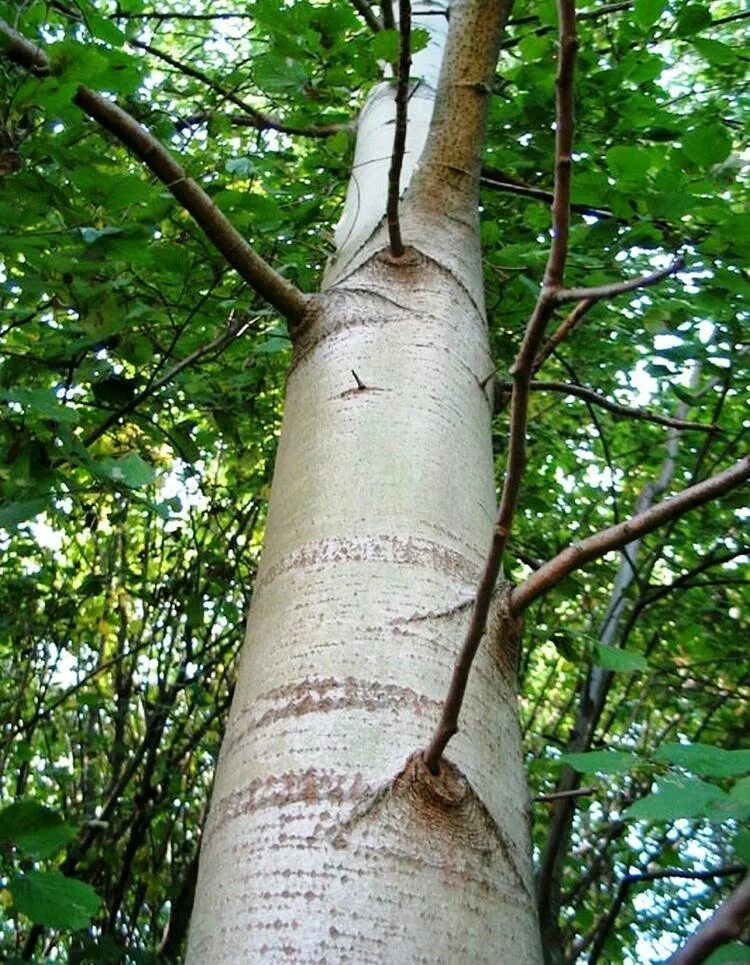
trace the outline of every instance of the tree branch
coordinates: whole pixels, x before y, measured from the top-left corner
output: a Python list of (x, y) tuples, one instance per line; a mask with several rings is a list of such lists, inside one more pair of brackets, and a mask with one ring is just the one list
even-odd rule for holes
[[(625, 405), (614, 402), (594, 391), (575, 384), (555, 381), (532, 381), (529, 385), (530, 391), (552, 391), (574, 396), (600, 406), (617, 415), (638, 420), (651, 422), (656, 424), (678, 429), (702, 431), (713, 431), (717, 429), (715, 425), (683, 420), (678, 418), (664, 416), (638, 408)], [(513, 392), (513, 382), (497, 382), (496, 389), (502, 392)]]
[[(705, 921), (684, 945), (668, 961), (667, 965), (699, 965), (716, 949), (732, 940), (739, 938), (750, 915), (750, 875), (744, 879), (727, 900), (722, 903), (712, 917)], [(725, 874), (735, 873), (726, 870)]]
[[(90, 89), (80, 86), (72, 102), (117, 138), (147, 166), (191, 215), (218, 250), (243, 279), (293, 324), (301, 318), (309, 298), (277, 272), (250, 246), (213, 202), (209, 195), (192, 179), (187, 177), (184, 170), (165, 148), (124, 110)], [(0, 19), (0, 35), (6, 40), (6, 53), (13, 62), (37, 73), (50, 73), (50, 63), (46, 53), (21, 36)]]
[(555, 293), (554, 298), (557, 304), (575, 301), (588, 300), (595, 302), (612, 298), (618, 295), (639, 289), (652, 286), (667, 277), (681, 270), (685, 265), (684, 258), (678, 257), (667, 267), (646, 275), (616, 283), (591, 288), (561, 289)]
[(370, 6), (368, 0), (350, 0), (351, 4), (360, 15), (373, 32), (377, 32), (381, 30), (381, 24)]
[(597, 302), (593, 299), (584, 299), (568, 314), (542, 347), (534, 360), (532, 367), (532, 374), (538, 371), (557, 347), (573, 330)]
[(146, 399), (152, 396), (171, 381), (182, 371), (213, 352), (219, 353), (234, 339), (240, 337), (252, 321), (243, 315), (233, 321), (223, 333), (206, 345), (201, 347), (174, 365), (163, 375), (148, 385), (131, 400), (115, 411), (85, 437), (83, 444), (88, 448), (126, 415), (133, 411)]
[(576, 788), (537, 795), (531, 799), (536, 803), (546, 803), (553, 802), (559, 799), (564, 798), (587, 796), (596, 792), (596, 787), (586, 787), (582, 788)]
[(292, 323), (300, 320), (309, 299), (286, 279), (275, 271), (244, 239), (201, 187), (192, 179), (186, 176), (185, 171), (162, 145), (128, 114), (111, 101), (82, 86), (78, 90), (73, 100), (84, 112), (117, 138), (145, 164), (192, 216), (218, 250), (243, 279)]
[[(352, 124), (314, 125), (306, 128), (302, 128), (287, 124), (259, 110), (203, 72), (148, 44), (132, 38), (129, 44), (147, 52), (178, 70), (185, 75), (192, 77), (211, 89), (224, 99), (238, 106), (246, 114), (244, 126), (252, 127), (260, 131), (273, 130), (286, 134), (319, 138), (331, 136), (343, 130), (352, 130)], [(236, 116), (232, 122), (238, 123)]]
[(0, 19), (0, 37), (2, 37), (5, 55), (14, 63), (25, 68), (38, 76), (44, 76), (50, 72), (50, 63), (46, 53), (30, 41), (22, 36), (3, 20)]
[(381, 15), (384, 29), (395, 29), (396, 25), (393, 13), (393, 8), (392, 4), (393, 0), (381, 0)]
[[(691, 872), (683, 869), (665, 869), (626, 875), (621, 881), (615, 898), (609, 911), (597, 929), (597, 935), (589, 957), (590, 965), (597, 962), (609, 934), (632, 886), (644, 882), (669, 878), (688, 880), (709, 880), (743, 873), (745, 869), (744, 865), (736, 864), (713, 870)], [(673, 957), (669, 959), (667, 965), (698, 965), (715, 948), (733, 938), (737, 935), (733, 933), (719, 939), (717, 943), (706, 947), (702, 957), (679, 959)], [(750, 887), (747, 893), (748, 906), (745, 914), (750, 913)], [(703, 931), (701, 927), (690, 941), (696, 938)], [(739, 890), (750, 882), (750, 878), (746, 878)]]
[(511, 613), (518, 614), (575, 570), (611, 551), (619, 549), (652, 531), (665, 523), (676, 519), (688, 511), (720, 497), (750, 479), (750, 456), (746, 456), (725, 471), (687, 488), (682, 492), (618, 524), (571, 545), (541, 567), (513, 591), (510, 598)]
[[(483, 166), (480, 181), (482, 186), (500, 192), (513, 194), (548, 203), (553, 201), (553, 193), (546, 190), (529, 185), (515, 179), (511, 179), (503, 172), (497, 171)], [(601, 219), (611, 219), (615, 216), (612, 211), (581, 203), (572, 203), (570, 207), (573, 212)]]
[(386, 212), (391, 254), (397, 258), (404, 254), (404, 249), (399, 220), (399, 207), (400, 181), (406, 142), (409, 78), (411, 63), (411, 0), (399, 0), (400, 51), (395, 99), (396, 115), (393, 147), (388, 179), (388, 194)]
[(516, 509), (526, 461), (526, 436), (530, 384), (533, 364), (545, 327), (554, 310), (555, 303), (552, 295), (562, 284), (567, 253), (570, 216), (571, 156), (574, 127), (573, 100), (573, 77), (577, 47), (574, 0), (558, 0), (559, 30), (560, 43), (557, 76), (555, 174), (554, 199), (552, 207), (553, 237), (541, 292), (525, 332), (523, 341), (512, 370), (513, 386), (506, 471), (490, 548), (480, 580), (469, 626), (454, 671), (438, 725), (424, 754), (424, 763), (433, 774), (437, 774), (442, 753), (458, 727), (458, 720), (472, 664), (486, 627), (491, 602)]

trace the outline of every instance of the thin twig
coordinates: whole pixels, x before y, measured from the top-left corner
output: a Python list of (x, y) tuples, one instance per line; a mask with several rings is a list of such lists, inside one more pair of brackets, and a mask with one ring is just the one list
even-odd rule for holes
[(393, 148), (388, 178), (388, 194), (386, 212), (391, 254), (398, 258), (404, 254), (404, 246), (399, 223), (399, 209), (400, 184), (406, 140), (409, 78), (411, 63), (411, 0), (399, 0), (400, 51), (395, 99), (396, 115)]
[(688, 511), (720, 497), (750, 479), (750, 456), (746, 456), (725, 471), (687, 488), (680, 493), (614, 526), (608, 528), (566, 548), (532, 574), (529, 578), (512, 591), (510, 598), (511, 613), (519, 614), (537, 599), (574, 571), (607, 553), (617, 550), (668, 522), (676, 519)]
[(287, 124), (259, 110), (200, 70), (173, 57), (169, 54), (151, 45), (132, 38), (130, 44), (151, 54), (187, 76), (192, 77), (211, 89), (224, 99), (238, 106), (246, 114), (244, 126), (252, 127), (260, 131), (273, 130), (286, 134), (320, 138), (331, 136), (343, 130), (351, 130), (351, 124), (315, 125), (303, 128)]
[(79, 87), (73, 100), (84, 112), (117, 138), (147, 166), (192, 216), (218, 250), (243, 279), (292, 323), (300, 320), (309, 299), (257, 254), (214, 203), (210, 197), (184, 170), (164, 147), (132, 117), (112, 102), (85, 87)]
[(576, 301), (587, 300), (599, 301), (612, 298), (618, 295), (639, 289), (652, 286), (669, 276), (683, 269), (685, 265), (684, 258), (678, 257), (667, 267), (646, 275), (616, 283), (589, 288), (561, 289), (554, 294), (554, 300), (559, 304)]
[(531, 799), (534, 803), (539, 803), (553, 802), (559, 799), (564, 798), (587, 796), (597, 791), (596, 787), (585, 787), (583, 788), (576, 788), (543, 794), (537, 795)]
[(480, 580), (470, 623), (454, 671), (438, 725), (423, 756), (425, 764), (433, 774), (438, 773), (441, 756), (451, 737), (457, 732), (459, 716), (472, 663), (485, 630), (493, 594), (516, 509), (526, 461), (526, 435), (530, 384), (533, 364), (546, 326), (555, 308), (554, 292), (562, 287), (567, 253), (570, 218), (571, 158), (574, 128), (573, 79), (577, 47), (574, 0), (558, 0), (560, 46), (556, 84), (557, 91), (554, 196), (552, 207), (553, 237), (541, 292), (527, 326), (522, 344), (512, 370), (514, 388), (512, 399), (506, 473), (490, 548)]
[(89, 433), (84, 440), (84, 446), (89, 447), (114, 425), (135, 409), (146, 399), (152, 396), (171, 381), (182, 371), (206, 356), (214, 352), (219, 352), (234, 339), (240, 337), (250, 324), (250, 320), (245, 317), (241, 317), (230, 324), (228, 328), (219, 336), (208, 344), (196, 350), (166, 371), (167, 372), (124, 405), (110, 415), (104, 422)]
[[(617, 403), (594, 391), (581, 386), (570, 383), (553, 381), (535, 381), (530, 382), (529, 387), (531, 391), (551, 391), (578, 397), (606, 409), (614, 414), (633, 419), (651, 422), (656, 424), (678, 429), (702, 431), (714, 431), (718, 428), (714, 425), (691, 421), (651, 413), (646, 410)], [(496, 382), (496, 389), (502, 392), (513, 392), (513, 382)]]
[(597, 302), (593, 299), (584, 299), (567, 315), (539, 351), (532, 365), (532, 375), (538, 371), (557, 347), (574, 329)]
[[(480, 182), (482, 186), (499, 192), (508, 193), (548, 203), (552, 202), (553, 196), (552, 192), (526, 184), (515, 179), (510, 179), (502, 172), (496, 172), (483, 167)], [(611, 219), (615, 216), (611, 210), (580, 203), (571, 203), (571, 211), (577, 213), (600, 219)], [(628, 222), (623, 219), (623, 224)]]

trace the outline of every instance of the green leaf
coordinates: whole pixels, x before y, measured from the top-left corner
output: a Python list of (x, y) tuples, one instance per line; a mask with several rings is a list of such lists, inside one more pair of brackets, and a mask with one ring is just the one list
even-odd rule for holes
[(189, 627), (194, 628), (201, 626), (203, 624), (204, 612), (203, 598), (199, 595), (193, 595), (188, 600), (185, 607), (186, 622)]
[[(745, 777), (736, 782), (730, 792), (730, 797), (735, 801), (743, 805), (750, 805), (750, 777)], [(750, 768), (745, 769), (750, 771)]]
[(136, 453), (131, 453), (119, 459), (107, 458), (95, 462), (92, 466), (93, 470), (98, 474), (134, 489), (141, 488), (152, 483), (155, 477), (155, 470)]
[(111, 19), (107, 19), (95, 13), (89, 9), (86, 14), (86, 23), (94, 37), (104, 41), (117, 47), (122, 46), (126, 39), (124, 33), (113, 23)]
[(256, 169), (255, 165), (251, 159), (246, 157), (237, 157), (228, 159), (225, 164), (225, 169), (228, 173), (242, 176), (252, 175)]
[(712, 20), (710, 11), (706, 6), (699, 4), (687, 4), (678, 11), (677, 17), (676, 32), (683, 37), (703, 29), (711, 24)]
[(100, 907), (101, 900), (95, 891), (87, 883), (52, 872), (33, 871), (13, 877), (9, 884), (15, 908), (36, 924), (54, 928), (76, 930), (87, 926)]
[(626, 773), (639, 764), (640, 760), (637, 755), (629, 752), (622, 752), (605, 750), (582, 753), (563, 754), (558, 760), (569, 765), (574, 769), (582, 773), (592, 774), (598, 772), (606, 774), (619, 774)]
[(736, 853), (738, 858), (750, 868), (750, 830), (742, 830), (737, 833), (734, 838), (732, 844)]
[(697, 779), (675, 778), (663, 780), (656, 791), (637, 801), (628, 808), (625, 815), (627, 819), (636, 819), (669, 821), (681, 818), (695, 818), (705, 816), (711, 812), (711, 806), (726, 800), (727, 796), (720, 788)]
[(737, 55), (734, 49), (730, 46), (717, 40), (705, 38), (694, 38), (691, 42), (693, 46), (704, 59), (713, 65), (723, 66), (732, 64), (737, 60)]
[(654, 162), (654, 156), (650, 150), (641, 147), (617, 146), (608, 151), (606, 156), (611, 173), (617, 180), (628, 182), (639, 181), (644, 178)]
[(667, 0), (635, 0), (634, 9), (634, 20), (642, 27), (647, 28), (654, 24), (661, 16), (667, 5)]
[(19, 387), (11, 389), (0, 389), (0, 399), (19, 404), (25, 409), (30, 410), (46, 418), (52, 419), (58, 422), (71, 424), (77, 422), (79, 417), (75, 409), (64, 406), (53, 389), (28, 389)]
[(428, 46), (430, 39), (430, 32), (424, 28), (418, 27), (411, 30), (410, 47), (412, 54), (417, 53), (424, 49)]
[(0, 839), (15, 846), (26, 855), (37, 858), (51, 857), (75, 836), (75, 830), (63, 821), (62, 817), (52, 810), (33, 801), (17, 801), (0, 811)]
[(400, 31), (393, 29), (379, 31), (370, 41), (370, 47), (372, 52), (376, 59), (392, 63), (398, 59), (400, 47)]
[(702, 167), (709, 167), (722, 162), (729, 156), (732, 146), (731, 137), (724, 126), (716, 123), (694, 128), (684, 135), (682, 139), (683, 150), (688, 157)]
[(648, 670), (648, 660), (642, 655), (597, 643), (593, 649), (593, 659), (595, 664), (606, 670), (625, 673)]
[(33, 499), (33, 500), (13, 502), (7, 504), (0, 507), (0, 526), (6, 529), (10, 529), (16, 527), (20, 523), (33, 518), (48, 508), (49, 502), (47, 499)]
[(750, 774), (750, 750), (734, 750), (730, 751), (699, 743), (691, 744), (683, 744), (669, 743), (661, 746), (654, 755), (655, 760), (686, 768), (694, 773), (709, 777), (723, 777)]
[(703, 965), (741, 965), (750, 961), (750, 947), (740, 943), (732, 943), (721, 947), (715, 951), (705, 959)]

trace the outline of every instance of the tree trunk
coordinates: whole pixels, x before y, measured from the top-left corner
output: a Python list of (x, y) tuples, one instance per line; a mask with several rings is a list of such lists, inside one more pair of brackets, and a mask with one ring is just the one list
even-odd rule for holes
[[(234, 700), (221, 754), (202, 853), (188, 961), (205, 963), (288, 959), (297, 962), (540, 962), (527, 821), (527, 793), (517, 721), (515, 664), (496, 640), (487, 639), (473, 669), (459, 732), (438, 777), (431, 776), (418, 757), (437, 721), (491, 535), (495, 506), (491, 434), (493, 361), (489, 353), (483, 304), (476, 199), (478, 152), (470, 170), (442, 154), (418, 168), (400, 211), (406, 255), (392, 258), (382, 223), (384, 176), (355, 167), (355, 196), (381, 200), (373, 234), (349, 214), (338, 258), (297, 333), (262, 558)], [(494, 50), (499, 42), (501, 5), (484, 1), (452, 5), (450, 30), (455, 42), (462, 16), (490, 16)], [(379, 136), (382, 154), (390, 155), (393, 126), (377, 109), (363, 114), (358, 155)], [(445, 106), (439, 98), (427, 143), (434, 151)], [(476, 123), (483, 127), (483, 93), (476, 90)], [(419, 99), (424, 141), (430, 114)], [(360, 215), (371, 219), (374, 203), (364, 203)], [(411, 153), (421, 148), (413, 125)]]

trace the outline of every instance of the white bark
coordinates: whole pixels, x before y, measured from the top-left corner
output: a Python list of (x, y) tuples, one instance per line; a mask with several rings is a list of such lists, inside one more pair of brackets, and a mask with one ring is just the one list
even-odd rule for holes
[[(335, 229), (337, 261), (345, 264), (374, 232), (384, 216), (388, 186), (388, 175), (392, 154), (396, 113), (392, 83), (385, 82), (376, 86), (371, 92), (359, 115), (356, 147), (343, 215)], [(448, 0), (425, 0), (416, 6), (412, 16), (413, 27), (427, 30), (431, 36), (428, 45), (413, 55), (410, 75), (414, 82), (408, 104), (407, 140), (400, 180), (401, 194), (408, 187), (426, 141), (434, 104), (437, 85), (448, 26)]]
[[(514, 672), (487, 640), (473, 670), (458, 734), (449, 747), (450, 764), (434, 779), (415, 757), (437, 722), (489, 540), (496, 506), (490, 434), (491, 392), (483, 384), (492, 369), (482, 302), (476, 208), (450, 224), (423, 200), (402, 213), (407, 255), (393, 260), (379, 227), (360, 229), (355, 217), (345, 247), (296, 340), (262, 559), (249, 618), (247, 636), (205, 834), (187, 961), (193, 965), (286, 960), (296, 962), (485, 962), (536, 965), (541, 961), (532, 885), (526, 790), (518, 730)], [(366, 205), (357, 214), (371, 220)]]

